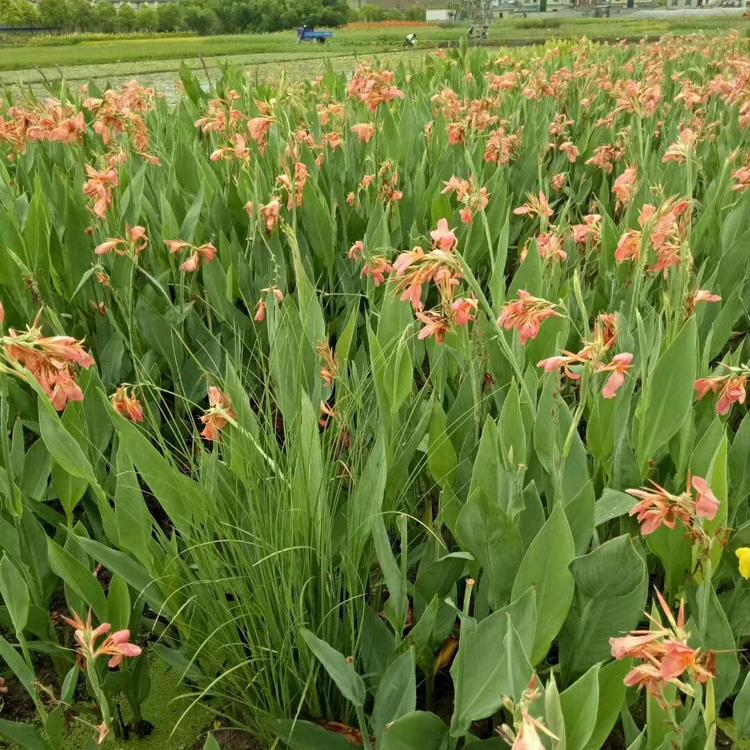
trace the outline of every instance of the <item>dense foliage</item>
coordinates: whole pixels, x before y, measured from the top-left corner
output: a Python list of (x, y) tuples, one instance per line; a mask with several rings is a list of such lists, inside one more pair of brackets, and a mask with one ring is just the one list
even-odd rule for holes
[(342, 750), (353, 745), (389, 750), (501, 747), (595, 750), (611, 740), (631, 748), (714, 747), (719, 730), (738, 741), (750, 735), (750, 679), (743, 650), (750, 635), (750, 418), (747, 414), (750, 199), (750, 57), (745, 40), (733, 36), (672, 38), (653, 45), (554, 44), (493, 58), (483, 51), (434, 54), (412, 71), (360, 66), (350, 79), (331, 73), (306, 85), (251, 85), (231, 68), (211, 93), (185, 72), (183, 97), (174, 108), (140, 85), (7, 104), (0, 121), (0, 591), (0, 652), (7, 684), (27, 690), (40, 716), (37, 728), (0, 719), (0, 733), (33, 750), (57, 748), (79, 684), (96, 700), (99, 741), (124, 730), (118, 705), (128, 702), (136, 731), (147, 731), (138, 708), (148, 690), (148, 652), (175, 667), (200, 700), (269, 741), (279, 737), (292, 748)]
[(111, 33), (115, 32), (152, 31), (164, 32), (191, 31), (199, 34), (234, 33), (245, 31), (268, 32), (292, 28), (304, 24), (315, 26), (338, 26), (346, 22), (350, 15), (348, 4), (343, 0), (292, 0), (282, 3), (265, 0), (188, 0), (160, 3), (155, 7), (145, 5), (137, 10), (125, 2), (117, 8), (108, 0), (101, 0), (93, 3), (88, 0), (39, 0), (38, 4), (27, 0), (0, 0), (0, 26), (54, 28), (66, 31)]

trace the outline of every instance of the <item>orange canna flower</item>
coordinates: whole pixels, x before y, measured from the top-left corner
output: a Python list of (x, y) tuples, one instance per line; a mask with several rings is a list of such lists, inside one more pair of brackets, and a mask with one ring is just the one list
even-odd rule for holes
[(458, 241), (452, 229), (450, 229), (447, 221), (444, 217), (438, 220), (436, 229), (430, 232), (430, 236), (432, 240), (434, 248), (446, 251), (453, 251), (457, 246)]
[(111, 397), (111, 402), (114, 408), (120, 415), (133, 422), (139, 423), (144, 421), (144, 414), (142, 406), (136, 397), (128, 394), (127, 387), (123, 385), (119, 387)]
[(236, 418), (230, 399), (218, 387), (212, 386), (208, 388), (209, 407), (199, 419), (204, 426), (200, 436), (209, 441), (216, 442), (220, 442), (220, 433), (225, 429), (228, 424), (233, 424)]
[(350, 128), (351, 132), (355, 134), (361, 143), (368, 144), (375, 134), (375, 126), (370, 123), (357, 123)]
[(625, 377), (632, 366), (633, 355), (630, 353), (622, 353), (614, 356), (611, 362), (607, 365), (599, 365), (596, 372), (611, 372), (601, 393), (605, 399), (614, 399), (618, 391), (624, 383)]
[(353, 261), (357, 261), (360, 260), (364, 252), (364, 244), (362, 240), (358, 240), (352, 244), (348, 252), (348, 258)]
[(260, 207), (260, 212), (266, 224), (266, 231), (270, 234), (279, 225), (279, 216), (281, 208), (281, 204), (278, 200), (274, 198), (267, 204)]
[(616, 205), (618, 209), (623, 209), (629, 205), (633, 197), (637, 183), (637, 169), (634, 165), (623, 171), (621, 175), (617, 177), (613, 184), (612, 191), (616, 197)]
[(478, 300), (471, 298), (459, 298), (452, 303), (451, 308), (455, 325), (459, 326), (466, 326), (470, 322), (474, 320), (474, 316), (478, 307)]
[(23, 333), (10, 329), (8, 336), (1, 339), (5, 355), (25, 367), (37, 381), (51, 400), (56, 410), (62, 411), (69, 401), (83, 401), (83, 394), (76, 380), (76, 367), (89, 368), (94, 364), (94, 359), (83, 347), (83, 341), (67, 336), (44, 337), (36, 322)]
[(520, 343), (524, 345), (537, 336), (544, 321), (552, 317), (562, 317), (554, 308), (554, 304), (543, 299), (535, 297), (524, 290), (518, 290), (518, 299), (507, 303), (504, 307), (496, 324), (506, 330), (517, 330), (519, 335)]

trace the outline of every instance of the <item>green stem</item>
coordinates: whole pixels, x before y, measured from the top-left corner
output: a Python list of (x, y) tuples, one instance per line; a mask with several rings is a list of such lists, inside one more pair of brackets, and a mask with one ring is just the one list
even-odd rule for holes
[(367, 750), (372, 750), (372, 745), (364, 711), (362, 706), (356, 706), (356, 712), (359, 726), (363, 741), (363, 747)]

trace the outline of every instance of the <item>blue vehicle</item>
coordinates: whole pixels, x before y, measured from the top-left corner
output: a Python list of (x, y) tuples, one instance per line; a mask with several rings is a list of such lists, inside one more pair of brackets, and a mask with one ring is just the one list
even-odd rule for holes
[(315, 31), (312, 27), (302, 26), (297, 29), (298, 43), (309, 41), (313, 41), (323, 45), (326, 40), (332, 38), (333, 34), (329, 31)]

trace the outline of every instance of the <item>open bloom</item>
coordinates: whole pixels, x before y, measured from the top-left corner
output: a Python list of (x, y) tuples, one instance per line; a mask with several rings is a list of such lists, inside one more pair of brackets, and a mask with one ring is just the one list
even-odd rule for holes
[(703, 378), (696, 380), (694, 387), (700, 401), (710, 392), (718, 393), (719, 397), (716, 403), (716, 413), (722, 416), (728, 414), (735, 403), (745, 403), (748, 374), (733, 374)]
[(543, 299), (535, 297), (524, 290), (519, 290), (517, 299), (510, 302), (505, 305), (496, 324), (506, 330), (516, 329), (519, 335), (520, 343), (524, 345), (537, 336), (544, 321), (552, 317), (563, 317), (554, 308), (554, 304)]
[(637, 170), (634, 165), (624, 170), (622, 174), (618, 176), (613, 184), (612, 191), (616, 197), (616, 206), (621, 209), (627, 207), (631, 202), (637, 183)]
[(175, 254), (190, 250), (190, 254), (186, 260), (181, 263), (180, 270), (187, 273), (193, 273), (199, 270), (202, 262), (207, 264), (213, 261), (217, 254), (217, 248), (211, 243), (205, 243), (199, 246), (195, 246), (183, 241), (177, 240), (164, 240), (171, 254)]
[(712, 520), (716, 518), (719, 508), (719, 502), (704, 478), (693, 476), (688, 483), (687, 490), (679, 495), (674, 495), (652, 481), (652, 489), (629, 489), (625, 491), (640, 501), (630, 510), (630, 516), (636, 516), (641, 526), (641, 533), (645, 536), (655, 532), (663, 525), (673, 530), (679, 520), (690, 536), (703, 546), (710, 545), (710, 538), (702, 526), (701, 519)]
[(69, 401), (83, 401), (83, 393), (76, 380), (78, 367), (89, 369), (94, 363), (94, 359), (83, 347), (83, 341), (67, 336), (44, 337), (37, 321), (25, 331), (20, 333), (11, 328), (8, 336), (0, 339), (6, 356), (26, 368), (37, 381), (51, 400), (56, 410), (62, 411)]
[(138, 399), (134, 396), (129, 394), (126, 386), (117, 387), (116, 393), (111, 396), (111, 402), (116, 412), (130, 421), (139, 423), (144, 421), (144, 414), (142, 406)]
[(148, 247), (148, 239), (146, 229), (141, 226), (135, 226), (126, 230), (127, 238), (109, 238), (104, 242), (99, 244), (94, 251), (97, 256), (101, 256), (113, 253), (122, 256), (126, 255), (135, 258), (143, 252)]
[(604, 386), (602, 393), (605, 399), (614, 399), (618, 391), (625, 382), (625, 377), (632, 366), (633, 355), (630, 353), (622, 353), (614, 356), (611, 362), (606, 365), (599, 365), (596, 372), (609, 372), (611, 373)]
[(360, 142), (367, 144), (371, 140), (375, 133), (375, 126), (370, 123), (357, 123), (351, 127), (351, 132), (355, 134)]
[(683, 681), (686, 675), (703, 685), (714, 677), (716, 672), (715, 653), (691, 647), (688, 642), (689, 634), (686, 630), (684, 603), (680, 603), (676, 619), (661, 593), (657, 589), (656, 594), (659, 605), (667, 620), (667, 625), (663, 624), (659, 616), (654, 617), (645, 613), (651, 624), (650, 630), (635, 630), (626, 636), (609, 638), (613, 657), (617, 659), (632, 658), (641, 662), (633, 667), (623, 680), (628, 687), (644, 688), (663, 707), (668, 706), (664, 690), (669, 685), (675, 685), (682, 693), (692, 694), (691, 688)]
[(201, 434), (206, 440), (216, 442), (220, 441), (220, 433), (229, 424), (234, 422), (236, 418), (231, 402), (228, 396), (222, 392), (218, 387), (211, 386), (208, 390), (210, 408), (205, 411), (200, 420), (204, 426)]
[[(126, 629), (118, 631), (108, 635), (112, 627), (110, 623), (103, 623), (95, 628), (93, 626), (90, 611), (85, 623), (77, 613), (73, 612), (74, 618), (62, 617), (64, 621), (75, 630), (74, 636), (78, 646), (79, 657), (86, 668), (103, 654), (111, 657), (108, 662), (109, 668), (118, 668), (122, 663), (124, 658), (135, 658), (143, 652), (140, 647), (130, 642), (130, 631)], [(98, 642), (103, 635), (107, 635), (105, 641), (99, 645)]]
[(540, 191), (537, 197), (531, 194), (527, 195), (527, 201), (521, 206), (514, 209), (513, 214), (521, 216), (535, 216), (546, 219), (553, 215), (553, 211), (544, 192)]
[(458, 241), (452, 229), (450, 229), (446, 219), (442, 218), (438, 220), (436, 229), (429, 232), (433, 243), (433, 247), (445, 251), (450, 251), (456, 248)]

